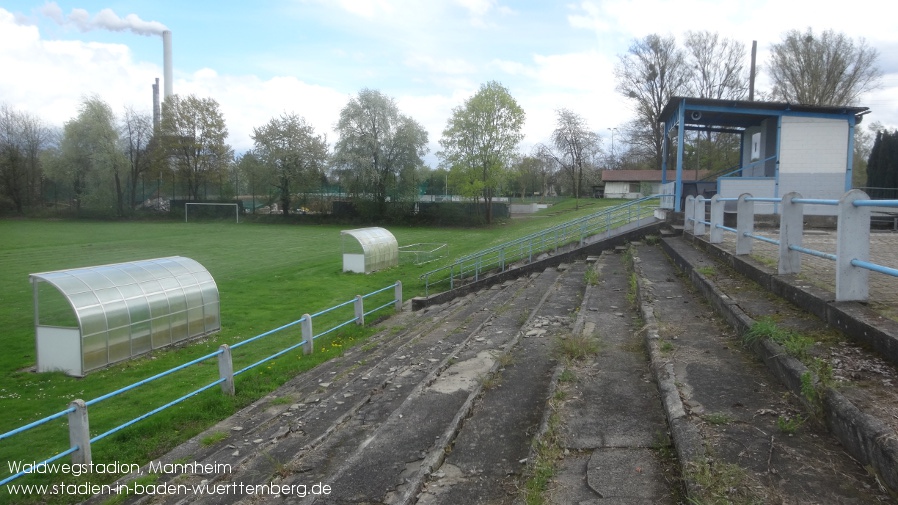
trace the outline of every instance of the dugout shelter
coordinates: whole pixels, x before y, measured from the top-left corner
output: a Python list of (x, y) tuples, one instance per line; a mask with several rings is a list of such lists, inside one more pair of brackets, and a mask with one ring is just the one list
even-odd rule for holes
[(62, 371), (69, 375), (82, 376), (90, 371), (149, 352), (156, 349), (220, 330), (219, 292), (211, 275), (200, 263), (185, 257), (177, 256), (148, 260), (31, 274), (30, 278), (33, 288), (38, 372)]
[(399, 265), (399, 252), (398, 243), (394, 236), (386, 229), (376, 227), (340, 231), (343, 242), (343, 272), (369, 273)]

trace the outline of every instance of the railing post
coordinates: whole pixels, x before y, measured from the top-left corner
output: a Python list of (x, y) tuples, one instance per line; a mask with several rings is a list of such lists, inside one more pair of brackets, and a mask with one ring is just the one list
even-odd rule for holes
[(361, 326), (364, 325), (364, 306), (363, 297), (360, 295), (356, 295), (354, 303), (356, 322), (356, 324)]
[(792, 245), (800, 247), (802, 243), (803, 233), (803, 203), (793, 203), (793, 199), (802, 198), (798, 192), (790, 192), (782, 197), (782, 203), (780, 225), (780, 237), (778, 267), (778, 274), (798, 274), (801, 269), (801, 252), (789, 249)]
[(397, 280), (395, 286), (394, 294), (395, 302), (395, 311), (401, 311), (402, 309), (403, 300), (402, 285), (401, 281)]
[(69, 403), (69, 407), (75, 409), (68, 416), (70, 447), (78, 447), (78, 450), (72, 453), (72, 464), (90, 464), (92, 459), (91, 452), (88, 411), (85, 402), (79, 398)]
[(870, 219), (870, 207), (863, 206), (859, 207), (854, 206), (853, 201), (870, 199), (863, 191), (854, 189), (844, 194), (839, 201), (839, 211), (837, 227), (836, 294), (836, 301), (864, 301), (868, 299), (869, 293), (868, 281), (869, 270), (851, 265), (851, 261), (855, 259), (863, 261), (869, 261)]
[(706, 232), (706, 226), (704, 221), (706, 216), (706, 206), (705, 199), (702, 195), (695, 197), (693, 216), (695, 226), (694, 231), (694, 236), (704, 236)]
[(313, 354), (314, 350), (314, 342), (313, 338), (314, 336), (312, 324), (312, 317), (308, 314), (304, 314), (302, 317), (303, 320), (301, 324), (302, 333), (302, 337), (305, 342), (303, 349), (305, 355)]
[(225, 380), (221, 384), (222, 393), (229, 396), (235, 396), (235, 392), (232, 357), (230, 348), (228, 344), (222, 344), (219, 349), (221, 351), (218, 357), (219, 378)]
[(747, 193), (740, 195), (737, 204), (737, 226), (736, 255), (744, 255), (752, 253), (753, 239), (745, 235), (754, 233), (754, 202), (746, 200), (753, 195)]
[(710, 207), (711, 211), (711, 227), (709, 240), (711, 244), (723, 243), (723, 229), (718, 226), (724, 225), (724, 218), (725, 202), (720, 201), (720, 194), (715, 194), (711, 199), (711, 203)]
[(500, 272), (504, 272), (505, 270), (505, 251), (504, 246), (503, 248), (499, 250), (500, 262)]
[(686, 198), (684, 209), (684, 231), (691, 230), (694, 232), (694, 203), (695, 197), (689, 194)]

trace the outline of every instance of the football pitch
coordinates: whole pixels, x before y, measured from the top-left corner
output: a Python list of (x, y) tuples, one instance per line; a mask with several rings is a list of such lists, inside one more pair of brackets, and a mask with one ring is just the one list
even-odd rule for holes
[[(402, 280), (405, 300), (424, 293), (420, 274), (442, 265), (442, 261), (423, 265), (408, 264), (367, 275), (342, 272), (343, 241), (339, 232), (353, 226), (272, 224), (220, 222), (99, 222), (31, 220), (0, 220), (0, 342), (5, 350), (0, 355), (0, 434), (66, 409), (73, 399), (90, 400), (214, 351), (223, 343), (233, 344), (324, 309)], [(118, 363), (76, 379), (59, 373), (34, 373), (35, 349), (33, 296), (28, 274), (164, 257), (184, 256), (200, 262), (213, 276), (220, 294), (222, 331), (182, 346), (157, 350), (142, 358)], [(298, 373), (339, 354), (347, 347), (363, 341), (370, 331), (351, 326), (316, 345), (315, 355), (305, 357), (299, 349), (238, 378), (235, 398), (223, 396), (216, 387), (92, 445), (93, 460), (145, 463), (278, 387)], [(474, 229), (388, 227), (401, 246), (416, 243), (448, 243), (449, 260), (599, 209), (594, 207)], [(144, 413), (217, 377), (214, 359), (95, 406), (90, 409), (91, 436)], [(38, 462), (69, 447), (65, 417), (0, 442), (6, 460)], [(299, 340), (298, 331), (275, 337), (258, 346), (242, 360), (250, 362), (278, 351)], [(12, 498), (0, 489), (0, 504)], [(10, 475), (6, 468), (1, 468), (0, 480)], [(37, 476), (17, 479), (36, 483)]]

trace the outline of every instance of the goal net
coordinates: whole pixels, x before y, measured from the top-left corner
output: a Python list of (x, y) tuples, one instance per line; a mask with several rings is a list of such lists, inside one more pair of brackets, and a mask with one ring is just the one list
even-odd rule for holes
[(192, 221), (205, 220), (212, 220), (235, 219), (235, 223), (239, 223), (239, 205), (236, 203), (225, 203), (185, 202), (185, 223)]

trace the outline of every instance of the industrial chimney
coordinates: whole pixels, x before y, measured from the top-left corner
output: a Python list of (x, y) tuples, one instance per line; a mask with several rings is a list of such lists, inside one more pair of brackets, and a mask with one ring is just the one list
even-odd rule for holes
[(155, 78), (155, 82), (152, 86), (153, 92), (153, 121), (154, 131), (158, 131), (160, 126), (161, 114), (160, 104), (159, 87), (159, 78)]
[(173, 93), (172, 47), (172, 33), (169, 29), (162, 32), (163, 48), (164, 84), (164, 89), (163, 100), (168, 99)]

